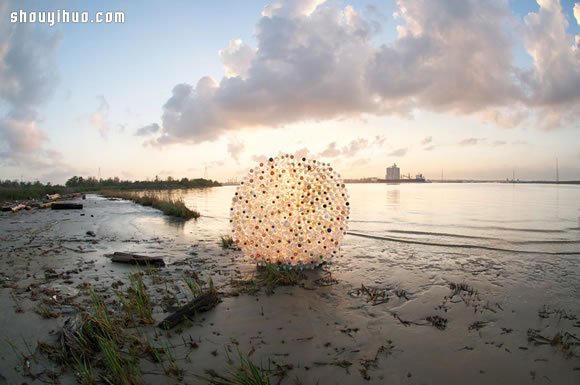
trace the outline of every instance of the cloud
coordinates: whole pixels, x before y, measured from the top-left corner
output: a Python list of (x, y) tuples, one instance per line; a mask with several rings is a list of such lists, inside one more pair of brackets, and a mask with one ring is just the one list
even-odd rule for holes
[(468, 138), (461, 140), (458, 144), (461, 146), (472, 146), (477, 145), (485, 141), (487, 139), (483, 138)]
[(497, 140), (495, 141), (491, 144), (493, 147), (502, 146), (507, 144), (507, 142), (502, 140)]
[(390, 156), (401, 157), (405, 156), (408, 150), (408, 148), (401, 148), (397, 149), (388, 154)]
[(520, 99), (522, 95), (514, 80), (515, 75), (511, 57), (512, 43), (510, 35), (504, 26), (509, 26), (512, 17), (506, 1), (469, 1), (453, 2), (441, 0), (397, 0), (397, 15), (401, 23), (397, 26), (398, 38), (392, 45), (383, 45), (371, 59), (366, 76), (370, 89), (383, 99), (384, 103), (390, 103), (399, 108), (410, 110), (417, 107), (440, 112), (467, 114), (512, 103)]
[(384, 136), (378, 136), (377, 134), (373, 140), (373, 145), (381, 147), (379, 146), (381, 146), (385, 143), (386, 139)]
[(110, 128), (108, 121), (108, 115), (110, 107), (103, 95), (98, 95), (97, 97), (98, 105), (97, 109), (91, 116), (89, 120), (90, 125), (98, 130), (102, 138), (106, 139)]
[(58, 81), (57, 71), (55, 66), (56, 52), (62, 37), (57, 32), (43, 26), (24, 24), (10, 23), (9, 13), (14, 8), (20, 8), (19, 3), (8, 2), (0, 3), (0, 104), (5, 112), (0, 118), (0, 163), (32, 167), (40, 174), (45, 168), (49, 168), (53, 173), (70, 168), (62, 162), (60, 154), (47, 146), (48, 138), (39, 125), (38, 107), (52, 95)]
[(362, 150), (368, 147), (369, 143), (367, 139), (361, 138), (357, 138), (349, 143), (346, 147), (343, 148), (342, 154), (345, 156), (351, 157), (355, 155)]
[(573, 10), (573, 13), (577, 23), (580, 27), (580, 3), (575, 3)]
[(138, 136), (146, 136), (151, 135), (157, 133), (160, 129), (160, 127), (158, 123), (152, 123), (150, 124), (142, 127), (136, 130), (135, 135)]
[[(160, 146), (175, 143), (196, 143), (215, 140), (227, 132), (254, 127), (279, 127), (290, 123), (392, 114), (411, 117), (417, 109), (449, 114), (472, 115), (484, 121), (511, 127), (529, 123), (541, 127), (550, 128), (579, 123), (579, 108), (580, 51), (570, 46), (571, 36), (566, 35), (566, 21), (558, 0), (541, 0), (538, 13), (529, 13), (523, 22), (514, 16), (505, 0), (476, 1), (416, 0), (396, 0), (397, 37), (390, 43), (378, 44), (380, 25), (367, 12), (364, 16), (351, 6), (339, 7), (338, 2), (328, 1), (298, 0), (278, 2), (265, 7), (256, 26), (256, 47), (251, 47), (239, 40), (233, 40), (220, 52), (225, 74), (221, 81), (205, 76), (195, 84), (177, 84), (163, 107), (161, 130), (151, 143)], [(513, 57), (514, 47), (524, 40), (533, 60), (531, 68), (518, 68)]]
[(230, 77), (235, 77), (239, 76), (243, 78), (247, 77), (248, 70), (255, 55), (256, 51), (243, 43), (239, 38), (235, 40), (231, 40), (228, 47), (219, 51), (219, 55), (224, 67), (225, 76)]
[(341, 152), (337, 147), (337, 146), (336, 142), (331, 142), (326, 148), (325, 150), (320, 153), (321, 158), (322, 157), (335, 157), (340, 156)]
[(231, 138), (228, 143), (227, 148), (228, 153), (232, 156), (232, 158), (238, 162), (240, 154), (243, 152), (245, 145), (237, 139), (235, 138)]
[[(369, 146), (369, 140), (362, 138), (356, 138), (341, 148), (338, 148), (336, 142), (329, 143), (325, 150), (318, 154), (319, 157), (328, 158), (336, 157), (340, 156), (347, 157), (352, 157), (361, 151)], [(379, 143), (378, 136), (373, 143), (374, 144)]]
[[(578, 47), (578, 35), (576, 39), (576, 45), (571, 48), (566, 30), (568, 23), (559, 1), (555, 0), (538, 0), (540, 7), (538, 12), (528, 14), (524, 19), (524, 37), (527, 49), (533, 60), (533, 66), (529, 71), (524, 71), (520, 77), (528, 90), (529, 105), (535, 108), (535, 115), (539, 126), (546, 129), (556, 128), (560, 126), (578, 124), (580, 115), (580, 61), (580, 51)], [(579, 11), (578, 3), (574, 7), (575, 18)]]
[(433, 145), (428, 145), (430, 146), (425, 147), (424, 150), (427, 151), (431, 151), (437, 146)]
[(432, 137), (430, 136), (428, 136), (426, 137), (421, 140), (421, 144), (424, 145), (426, 145), (432, 142)]

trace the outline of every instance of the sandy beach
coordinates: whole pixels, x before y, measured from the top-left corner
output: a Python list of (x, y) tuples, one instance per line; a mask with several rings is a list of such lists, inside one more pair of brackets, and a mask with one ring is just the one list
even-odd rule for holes
[[(577, 255), (566, 255), (557, 260), (538, 254), (527, 255), (524, 264), (520, 255), (504, 253), (500, 256), (481, 249), (453, 253), (441, 248), (408, 244), (393, 249), (380, 240), (347, 235), (337, 262), (302, 274), (297, 285), (275, 287), (271, 294), (262, 286), (256, 266), (236, 249), (223, 249), (214, 227), (205, 225), (212, 219), (201, 217), (191, 226), (134, 203), (88, 195), (83, 210), (34, 210), (0, 214), (0, 384), (78, 383), (72, 370), (49, 359), (40, 347), (57, 343), (64, 323), (90, 303), (89, 287), (104, 298), (110, 311), (120, 308), (115, 292), (125, 290), (130, 284), (128, 277), (139, 268), (111, 262), (107, 255), (116, 251), (163, 257), (168, 266), (157, 269), (142, 269), (146, 291), (151, 297), (156, 324), (176, 307), (194, 299), (187, 283), (192, 276), (199, 282), (212, 281), (222, 300), (215, 308), (167, 332), (153, 325), (139, 325), (137, 334), (169, 349), (172, 358), (158, 364), (146, 356), (138, 358), (139, 384), (209, 384), (212, 376), (229, 374), (238, 365), (238, 353), (271, 370), (271, 384), (577, 384), (580, 380), (580, 305), (577, 300), (580, 267)], [(169, 364), (177, 370), (166, 370)]]

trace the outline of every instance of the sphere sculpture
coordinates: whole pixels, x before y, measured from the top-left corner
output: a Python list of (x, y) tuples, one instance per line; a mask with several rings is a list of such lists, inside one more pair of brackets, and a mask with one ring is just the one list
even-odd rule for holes
[(342, 239), (346, 233), (349, 210), (348, 194), (340, 177), (329, 164), (303, 158), (296, 158), (292, 155), (283, 155), (268, 160), (251, 169), (236, 190), (231, 210), (231, 216), (233, 239), (246, 255), (256, 260), (258, 265), (277, 264), (289, 268), (313, 268), (337, 256)]

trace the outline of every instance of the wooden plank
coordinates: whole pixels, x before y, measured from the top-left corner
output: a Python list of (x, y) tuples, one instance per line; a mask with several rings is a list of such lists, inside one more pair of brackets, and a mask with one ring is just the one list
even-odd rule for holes
[(161, 267), (165, 266), (164, 260), (160, 257), (154, 257), (138, 255), (129, 253), (121, 252), (114, 252), (111, 256), (112, 262), (124, 263), (140, 265), (148, 265), (157, 267)]
[(199, 295), (194, 299), (168, 316), (162, 321), (159, 323), (158, 327), (168, 330), (174, 327), (184, 320), (194, 317), (196, 314), (210, 310), (217, 305), (220, 301), (217, 291), (213, 288), (212, 288)]
[(60, 202), (56, 202), (52, 203), (51, 208), (54, 210), (60, 210), (79, 209), (83, 209), (83, 205), (81, 204), (74, 203)]

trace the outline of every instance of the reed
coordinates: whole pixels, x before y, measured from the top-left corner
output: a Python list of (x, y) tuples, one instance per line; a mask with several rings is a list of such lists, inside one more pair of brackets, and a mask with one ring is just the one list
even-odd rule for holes
[(109, 190), (101, 192), (101, 195), (108, 198), (115, 198), (133, 201), (134, 202), (143, 206), (150, 207), (160, 210), (166, 215), (185, 219), (189, 219), (193, 218), (196, 219), (200, 217), (200, 213), (196, 210), (192, 210), (187, 207), (182, 199), (162, 199), (151, 193), (141, 194), (135, 192), (121, 191), (114, 191)]

